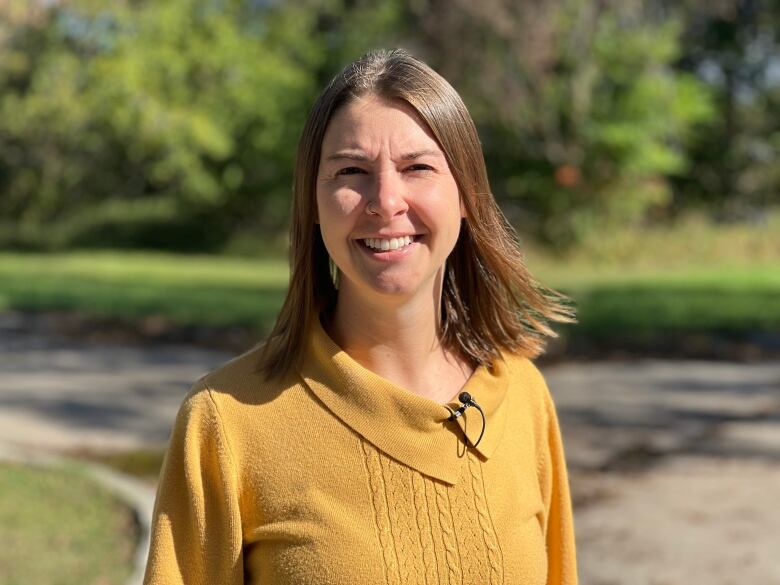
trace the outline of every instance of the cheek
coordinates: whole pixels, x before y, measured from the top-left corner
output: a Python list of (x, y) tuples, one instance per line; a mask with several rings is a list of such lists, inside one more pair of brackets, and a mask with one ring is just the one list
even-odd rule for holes
[(354, 192), (342, 189), (335, 191), (323, 190), (317, 192), (317, 206), (318, 216), (323, 237), (330, 239), (328, 235), (343, 235), (351, 230), (353, 221), (358, 211), (357, 208), (360, 202), (360, 196)]
[(450, 234), (457, 238), (457, 232), (459, 231), (464, 209), (457, 192), (453, 192), (449, 190), (444, 190), (434, 193), (429, 193), (427, 197), (418, 198), (418, 202), (417, 209), (420, 215), (424, 217), (424, 221), (441, 234)]

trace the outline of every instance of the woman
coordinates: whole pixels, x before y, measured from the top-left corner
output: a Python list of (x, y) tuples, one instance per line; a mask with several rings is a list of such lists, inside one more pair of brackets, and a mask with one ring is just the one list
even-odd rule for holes
[(268, 341), (201, 379), (187, 396), (175, 424), (158, 491), (146, 583), (273, 584), (421, 583), (430, 584), (573, 584), (577, 582), (572, 518), (565, 465), (554, 407), (542, 377), (528, 358), (540, 353), (550, 320), (572, 321), (561, 296), (536, 284), (524, 267), (517, 243), (490, 193), (479, 141), (471, 117), (454, 89), (426, 65), (400, 50), (370, 53), (345, 68), (320, 95), (311, 112), (300, 141), (295, 173), (289, 293)]

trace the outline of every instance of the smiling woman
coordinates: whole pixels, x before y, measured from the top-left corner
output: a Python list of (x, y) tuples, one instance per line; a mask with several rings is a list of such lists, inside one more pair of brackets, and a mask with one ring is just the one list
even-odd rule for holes
[(345, 316), (338, 312), (347, 306), (366, 311), (385, 308), (389, 300), (408, 305), (417, 302), (423, 306), (410, 308), (428, 317), (434, 317), (429, 308), (434, 289), (440, 286), (441, 269), (457, 240), (464, 211), (459, 198), (458, 187), (445, 158), (430, 131), (413, 108), (403, 101), (390, 101), (369, 95), (344, 106), (332, 118), (324, 137), (316, 190), (317, 206), (321, 235), (331, 257), (339, 269), (339, 295), (334, 323), (345, 324), (344, 319), (354, 318), (363, 321), (365, 316), (351, 311)]
[(338, 74), (315, 102), (300, 140), (295, 174), (291, 250), (291, 279), (286, 300), (269, 340), (201, 379), (186, 398), (175, 424), (158, 491), (146, 583), (475, 583), (573, 584), (577, 582), (573, 529), (566, 469), (555, 410), (546, 384), (530, 359), (542, 352), (550, 321), (573, 321), (563, 296), (538, 284), (525, 267), (516, 237), (492, 198), (476, 129), (459, 95), (441, 76), (402, 50), (368, 53)]

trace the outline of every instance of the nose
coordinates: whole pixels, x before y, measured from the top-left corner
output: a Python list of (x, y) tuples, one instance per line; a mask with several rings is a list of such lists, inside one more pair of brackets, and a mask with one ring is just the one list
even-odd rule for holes
[(395, 170), (386, 170), (375, 175), (375, 183), (373, 187), (374, 197), (366, 202), (366, 205), (372, 204), (371, 211), (384, 219), (390, 219), (398, 215), (405, 213), (408, 209), (406, 186), (399, 172)]

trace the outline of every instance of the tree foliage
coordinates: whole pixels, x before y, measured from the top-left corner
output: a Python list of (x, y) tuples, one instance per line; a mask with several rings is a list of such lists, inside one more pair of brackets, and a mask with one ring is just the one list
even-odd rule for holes
[(705, 87), (692, 76), (675, 70), (673, 65), (679, 54), (679, 21), (654, 22), (636, 3), (569, 0), (541, 2), (515, 2), (511, 0), (488, 0), (478, 3), (457, 0), (440, 22), (441, 3), (432, 2), (417, 8), (435, 63), (463, 92), (481, 128), (495, 192), (524, 231), (558, 246), (577, 241), (587, 231), (606, 228), (612, 223), (638, 222), (652, 209), (666, 205), (670, 199), (669, 176), (684, 173), (688, 166), (686, 143), (690, 130), (713, 114)]
[(681, 36), (681, 54), (678, 64), (681, 69), (695, 74), (706, 82), (712, 93), (718, 114), (696, 137), (689, 149), (694, 164), (691, 172), (677, 180), (677, 205), (684, 206), (693, 204), (706, 205), (721, 217), (744, 216), (780, 202), (780, 165), (777, 160), (780, 147), (780, 50), (777, 43), (780, 32), (780, 4), (766, 0), (725, 0), (715, 3), (698, 0), (687, 0), (681, 4), (662, 2), (664, 9), (680, 14), (685, 26)]
[(96, 0), (38, 1), (11, 0), (0, 5), (0, 245), (63, 246), (99, 244), (159, 246), (198, 249), (216, 248), (242, 232), (271, 236), (285, 231), (295, 144), (307, 112), (317, 92), (344, 63), (377, 46), (405, 46), (428, 61), (460, 90), (479, 127), (495, 194), (521, 231), (559, 248), (574, 244), (591, 231), (658, 218), (694, 202), (725, 208), (727, 200), (769, 204), (778, 187), (776, 157), (778, 80), (769, 76), (774, 35), (756, 15), (760, 0), (725, 0), (719, 11), (704, 2), (548, 0), (291, 0), (272, 2), (256, 0), (129, 0), (107, 3)]
[[(219, 3), (209, 4), (192, 0), (114, 4), (69, 2), (15, 24), (6, 23), (2, 45), (4, 69), (0, 75), (0, 204), (3, 215), (26, 227), (61, 221), (63, 225), (115, 222), (148, 216), (156, 226), (188, 223), (193, 237), (216, 243), (226, 232), (245, 221), (273, 229), (282, 220), (288, 197), (293, 153), (290, 145), (295, 142), (305, 106), (314, 93), (306, 40), (294, 22), (269, 14), (265, 22), (246, 21), (242, 9)], [(276, 24), (272, 35), (260, 25)]]

